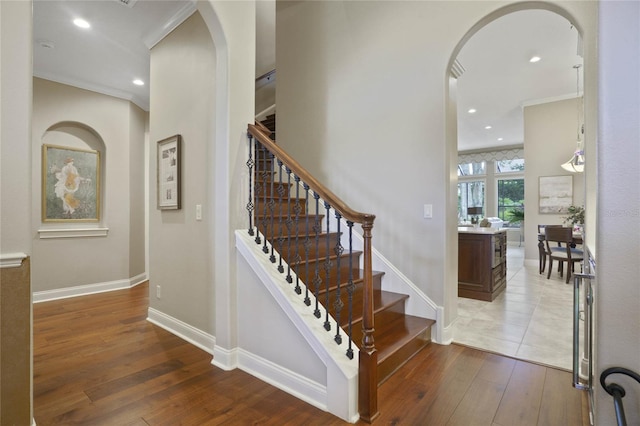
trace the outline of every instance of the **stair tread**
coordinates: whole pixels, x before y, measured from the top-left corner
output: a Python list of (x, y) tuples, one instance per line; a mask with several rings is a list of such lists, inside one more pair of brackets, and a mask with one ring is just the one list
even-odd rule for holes
[[(409, 298), (409, 295), (379, 290), (373, 290), (374, 300), (374, 315), (379, 312), (381, 312)], [(360, 323), (362, 319), (363, 305), (363, 299), (360, 297), (353, 302), (353, 313), (354, 313), (352, 321), (354, 325)]]
[[(399, 315), (395, 320), (380, 324), (376, 322), (374, 335), (375, 341), (375, 346), (378, 352), (378, 365), (383, 362), (406, 344), (432, 326), (436, 322), (433, 320), (404, 314), (403, 316)], [(354, 341), (360, 346), (361, 335), (361, 331), (358, 326), (358, 331), (357, 336), (354, 328)]]

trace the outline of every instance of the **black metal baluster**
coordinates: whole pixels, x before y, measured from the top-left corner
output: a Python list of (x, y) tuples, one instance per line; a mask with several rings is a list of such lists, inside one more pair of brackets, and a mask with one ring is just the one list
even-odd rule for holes
[[(262, 178), (262, 184), (260, 185), (256, 183), (255, 191), (256, 209), (256, 213), (258, 213), (258, 206), (261, 194), (266, 194), (266, 181), (267, 171), (265, 168), (265, 151), (263, 147), (256, 144), (256, 151), (255, 155), (256, 161), (256, 174)], [(263, 216), (260, 220), (263, 229), (262, 233), (266, 244), (267, 221), (266, 214), (266, 206), (265, 208)], [(262, 242), (260, 235), (259, 228), (255, 240), (256, 244), (260, 245)], [(258, 219), (256, 216), (256, 226), (258, 223)]]
[(254, 164), (253, 157), (254, 141), (252, 135), (248, 133), (249, 141), (249, 148), (248, 159), (246, 164), (249, 170), (249, 193), (248, 202), (246, 208), (248, 212), (249, 220), (248, 234), (252, 236), (254, 235), (253, 224), (253, 214), (254, 206), (252, 190), (253, 185), (255, 181), (253, 174), (253, 168)]
[[(271, 169), (270, 172), (271, 176), (270, 183), (270, 198), (268, 204), (270, 215), (270, 220), (272, 233), (272, 237), (274, 240), (278, 237), (275, 228), (274, 217), (275, 203), (273, 198), (274, 194), (273, 164), (274, 154), (269, 151), (269, 156)], [(276, 262), (274, 251), (274, 245), (272, 242), (271, 247), (271, 253), (269, 258), (272, 263)], [(263, 247), (263, 251), (265, 251), (265, 253), (269, 253), (269, 249), (266, 245), (266, 240), (265, 242), (265, 247)], [(266, 195), (265, 198), (266, 201)]]
[(331, 255), (329, 233), (330, 231), (330, 210), (331, 206), (325, 201), (324, 204), (326, 212), (326, 238), (325, 236), (326, 244), (326, 261), (324, 266), (325, 270), (325, 287), (326, 293), (325, 302), (326, 300), (325, 307), (326, 309), (324, 327), (327, 331), (330, 331), (331, 327), (329, 320), (330, 294), (329, 287), (330, 289), (330, 272), (332, 267), (332, 263), (330, 257)]
[[(290, 213), (287, 219), (288, 239), (288, 256), (290, 260), (287, 267), (287, 275), (286, 279), (288, 283), (292, 283), (293, 280), (291, 274), (291, 267), (292, 261), (295, 265), (299, 263), (300, 259), (298, 244), (298, 224), (300, 211), (300, 207), (297, 202), (299, 191), (298, 183), (301, 178), (294, 176), (296, 183), (296, 203), (294, 206), (294, 218), (292, 221)], [(287, 166), (286, 170), (288, 177), (287, 184), (289, 199), (291, 198), (291, 170)], [(291, 253), (292, 247), (292, 228), (295, 224), (296, 229), (295, 234), (295, 247), (296, 249), (294, 257)], [(296, 291), (299, 295), (299, 281), (296, 277)]]
[[(268, 165), (267, 158), (269, 154), (263, 146), (263, 156), (262, 161), (264, 169), (263, 174), (263, 207), (264, 211), (263, 222), (263, 227), (265, 231), (265, 234), (262, 251), (266, 254), (270, 253), (267, 244), (267, 232), (269, 221), (269, 217), (267, 213), (268, 204), (267, 199), (267, 193), (268, 195), (267, 186), (270, 182), (272, 186), (272, 174)], [(273, 238), (274, 232), (273, 227), (272, 226), (269, 233)]]
[(343, 250), (340, 239), (341, 227), (341, 219), (342, 217), (340, 213), (336, 211), (335, 215), (337, 222), (337, 229), (338, 239), (334, 250), (337, 257), (336, 264), (337, 269), (336, 280), (337, 284), (336, 293), (334, 304), (336, 324), (336, 334), (333, 338), (337, 344), (342, 344), (342, 337), (340, 334), (340, 319), (342, 308), (345, 306), (341, 299), (341, 272), (340, 267)]
[[(284, 228), (285, 222), (283, 219), (283, 204), (284, 188), (282, 180), (282, 161), (278, 159), (277, 163), (278, 167), (278, 185), (276, 189), (276, 192), (278, 196), (279, 214), (278, 222), (279, 226), (280, 235), (277, 239), (279, 250), (278, 262), (279, 264), (277, 268), (280, 273), (284, 273), (284, 267), (282, 263), (282, 257), (283, 249), (285, 238)], [(272, 248), (272, 257), (273, 255), (273, 246)], [(272, 261), (275, 262), (275, 256)]]
[(352, 326), (353, 304), (353, 295), (355, 287), (353, 280), (353, 271), (352, 252), (353, 254), (352, 235), (353, 227), (354, 223), (350, 221), (347, 221), (347, 225), (349, 229), (349, 276), (347, 288), (348, 298), (348, 348), (346, 354), (349, 359), (353, 359), (354, 353), (352, 346)]
[(310, 220), (308, 204), (309, 202), (309, 186), (304, 182), (303, 187), (305, 191), (305, 212), (306, 216), (305, 225), (305, 240), (303, 244), (304, 245), (305, 257), (305, 297), (304, 301), (307, 306), (310, 306), (311, 302), (309, 296), (309, 287), (311, 283), (309, 272), (309, 252), (311, 245), (311, 241), (309, 237), (309, 220)]
[[(317, 318), (321, 318), (321, 313), (319, 309), (319, 291), (322, 280), (319, 273), (319, 258), (316, 258), (315, 265), (315, 275), (313, 280), (315, 292), (315, 296), (316, 300), (314, 314)], [(319, 237), (321, 230), (321, 226), (319, 214), (319, 195), (316, 193), (314, 193), (315, 205), (315, 210), (316, 214), (314, 226), (316, 255), (317, 256), (319, 252)]]

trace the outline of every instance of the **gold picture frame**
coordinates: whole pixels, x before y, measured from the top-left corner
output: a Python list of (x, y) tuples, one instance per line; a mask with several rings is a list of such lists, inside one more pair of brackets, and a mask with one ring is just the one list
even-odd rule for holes
[(100, 152), (56, 145), (42, 144), (42, 222), (98, 222), (100, 218)]

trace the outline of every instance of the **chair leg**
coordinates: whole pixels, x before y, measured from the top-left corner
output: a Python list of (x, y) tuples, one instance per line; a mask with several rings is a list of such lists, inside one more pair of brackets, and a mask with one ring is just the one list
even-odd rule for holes
[(551, 258), (549, 258), (549, 262), (547, 274), (547, 279), (549, 279), (551, 274), (551, 272), (553, 269), (553, 259)]
[(569, 284), (570, 279), (571, 275), (571, 270), (573, 265), (567, 265), (566, 283), (567, 284)]

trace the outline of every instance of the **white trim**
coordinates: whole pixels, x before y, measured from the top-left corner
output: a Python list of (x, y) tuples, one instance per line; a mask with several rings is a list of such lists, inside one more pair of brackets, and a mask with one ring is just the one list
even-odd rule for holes
[(267, 116), (271, 114), (276, 112), (276, 104), (273, 104), (257, 114), (256, 113), (255, 119), (256, 121), (260, 121), (266, 119)]
[(99, 228), (62, 228), (40, 229), (38, 230), (39, 238), (44, 239), (71, 238), (105, 237), (108, 235), (109, 228), (105, 227)]
[(581, 91), (578, 97), (575, 93), (571, 94), (560, 95), (551, 97), (535, 99), (524, 101), (520, 103), (521, 110), (526, 107), (560, 101), (572, 99), (581, 97), (583, 94)]
[(192, 15), (196, 10), (196, 4), (195, 0), (188, 0), (190, 1), (185, 1), (184, 6), (179, 10), (163, 25), (159, 28), (147, 34), (142, 37), (144, 43), (148, 49), (151, 49), (159, 42)]
[(0, 269), (4, 268), (8, 268), (21, 267), (23, 260), (29, 256), (27, 254), (20, 252), (16, 253), (12, 253), (0, 254)]
[(147, 321), (148, 321), (164, 329), (203, 350), (213, 355), (215, 344), (215, 337), (188, 324), (180, 320), (159, 311), (153, 308), (149, 307)]
[(230, 371), (238, 367), (238, 348), (232, 349), (230, 350), (216, 345), (214, 347), (213, 358), (211, 364), (226, 371)]
[(444, 324), (444, 308), (439, 306), (437, 309), (437, 317), (435, 327), (432, 327), (432, 341), (437, 344), (448, 345), (454, 342), (454, 328), (453, 326), (457, 318), (452, 323), (445, 327)]
[(92, 284), (42, 291), (33, 293), (33, 303), (37, 303), (55, 300), (75, 297), (125, 289), (133, 287), (147, 280), (145, 272), (132, 278)]
[(239, 368), (248, 373), (324, 411), (328, 411), (327, 402), (327, 388), (323, 385), (263, 358), (258, 356), (243, 349), (238, 349), (238, 354)]
[(35, 77), (86, 90), (101, 94), (118, 98), (134, 103), (142, 109), (147, 112), (149, 111), (149, 100), (141, 97), (137, 95), (106, 86), (75, 78), (71, 78), (53, 73), (38, 71), (34, 70), (33, 75)]

